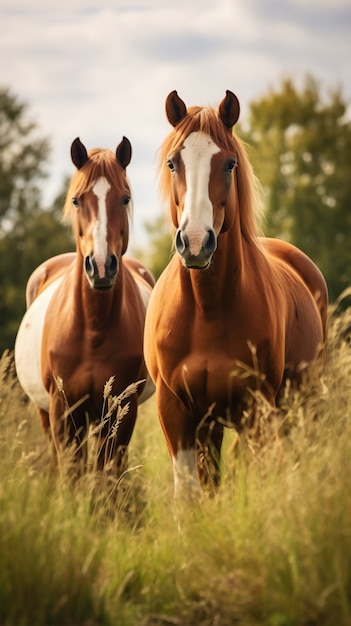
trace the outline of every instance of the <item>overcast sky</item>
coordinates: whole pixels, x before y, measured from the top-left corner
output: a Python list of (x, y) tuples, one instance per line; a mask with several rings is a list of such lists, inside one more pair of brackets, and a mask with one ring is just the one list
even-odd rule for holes
[(28, 104), (28, 112), (38, 125), (41, 135), (50, 138), (52, 149), (48, 180), (43, 182), (43, 201), (48, 205), (61, 190), (64, 176), (74, 173), (70, 158), (70, 144), (77, 135), (88, 149), (98, 147), (115, 149), (124, 134), (131, 140), (134, 156), (128, 170), (134, 197), (133, 244), (146, 243), (143, 223), (160, 214), (156, 174), (156, 153), (169, 128), (164, 112), (164, 102), (169, 91), (176, 89), (187, 105), (217, 105), (228, 89), (234, 91), (240, 100), (243, 120), (249, 102), (262, 95), (271, 87), (278, 87), (283, 76), (289, 75), (299, 85), (307, 72), (311, 73), (325, 90), (341, 86), (346, 100), (351, 101), (351, 0), (114, 0), (21, 0), (0, 0), (1, 43), (0, 87), (10, 87), (13, 93)]

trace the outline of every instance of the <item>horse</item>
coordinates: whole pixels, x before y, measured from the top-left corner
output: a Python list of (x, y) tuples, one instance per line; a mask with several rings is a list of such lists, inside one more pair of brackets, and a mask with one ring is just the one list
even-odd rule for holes
[[(108, 467), (119, 476), (127, 466), (127, 449), (135, 425), (138, 405), (152, 395), (154, 387), (148, 374), (143, 355), (143, 335), (146, 310), (154, 282), (152, 275), (139, 261), (125, 256), (129, 235), (129, 219), (132, 208), (131, 190), (126, 171), (132, 152), (129, 140), (124, 136), (115, 152), (101, 149), (87, 150), (78, 137), (71, 144), (71, 159), (76, 168), (69, 185), (63, 211), (64, 218), (72, 223), (77, 251), (58, 255), (47, 260), (34, 270), (27, 283), (26, 294), (27, 308), (17, 334), (14, 351), (17, 376), (24, 391), (37, 406), (44, 432), (48, 433), (57, 452), (57, 460), (61, 450), (68, 446), (73, 450), (74, 468), (86, 467), (88, 430), (91, 424), (99, 435), (97, 449), (97, 468), (101, 470)], [(104, 396), (106, 383), (113, 398), (127, 396), (125, 390), (130, 388), (130, 396), (125, 398), (121, 406), (129, 402), (129, 408), (125, 407), (122, 419), (108, 413), (108, 401)]]
[[(302, 369), (322, 358), (326, 335), (328, 295), (324, 277), (310, 258), (292, 244), (262, 236), (262, 205), (259, 185), (247, 155), (246, 146), (232, 131), (239, 117), (240, 106), (236, 95), (228, 90), (218, 107), (188, 107), (174, 90), (166, 98), (166, 115), (173, 128), (161, 146), (159, 153), (160, 192), (168, 203), (175, 231), (174, 254), (158, 280), (151, 296), (145, 322), (144, 353), (146, 364), (156, 386), (157, 411), (172, 461), (174, 478), (174, 493), (176, 500), (197, 500), (207, 489), (215, 493), (220, 482), (220, 457), (224, 426), (229, 426), (242, 433), (245, 428), (251, 428), (259, 435), (259, 426), (253, 417), (245, 427), (245, 419), (252, 397), (260, 396), (274, 412), (288, 378), (295, 385), (301, 384)], [(258, 401), (252, 415), (259, 415)]]

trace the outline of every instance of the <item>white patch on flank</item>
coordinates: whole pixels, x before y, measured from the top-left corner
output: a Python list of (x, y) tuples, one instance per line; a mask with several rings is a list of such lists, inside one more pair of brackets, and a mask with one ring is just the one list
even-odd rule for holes
[(185, 450), (180, 448), (177, 453), (173, 458), (174, 490), (175, 499), (180, 501), (193, 500), (198, 500), (201, 496), (201, 490), (197, 474), (196, 465), (196, 457), (194, 448)]
[(49, 395), (42, 381), (41, 364), (41, 351), (43, 330), (47, 309), (52, 297), (62, 280), (62, 276), (48, 286), (33, 302), (25, 314), (20, 325), (16, 339), (14, 351), (17, 376), (22, 387), (25, 392), (34, 403), (47, 411), (49, 410)]
[(190, 251), (195, 257), (199, 254), (201, 249), (205, 233), (208, 229), (213, 227), (213, 208), (209, 196), (209, 182), (212, 156), (220, 151), (219, 147), (215, 144), (209, 136), (201, 131), (197, 131), (190, 134), (185, 140), (181, 155), (185, 167), (186, 189), (185, 199), (183, 212), (180, 224), (180, 229), (185, 231), (189, 240)]
[(99, 278), (103, 278), (105, 275), (105, 263), (107, 255), (107, 221), (106, 198), (107, 194), (111, 187), (105, 177), (101, 177), (96, 182), (92, 189), (97, 197), (98, 203), (98, 208), (97, 221), (93, 233), (94, 253), (94, 257), (98, 270)]

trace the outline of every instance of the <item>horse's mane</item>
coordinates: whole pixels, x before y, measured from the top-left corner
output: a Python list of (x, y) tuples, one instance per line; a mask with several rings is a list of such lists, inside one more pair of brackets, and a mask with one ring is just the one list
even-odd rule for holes
[(211, 136), (212, 140), (221, 148), (231, 151), (237, 154), (238, 164), (236, 170), (239, 207), (242, 233), (249, 240), (255, 240), (261, 231), (261, 224), (263, 216), (261, 187), (248, 159), (245, 143), (227, 129), (219, 118), (216, 110), (211, 107), (200, 107), (196, 106), (188, 108), (186, 117), (173, 129), (160, 147), (158, 169), (160, 176), (160, 190), (161, 196), (164, 201), (170, 198), (172, 189), (171, 172), (165, 164), (168, 156), (171, 152), (180, 149), (184, 141), (189, 134), (196, 131), (201, 131)]
[(115, 153), (107, 149), (102, 149), (96, 148), (88, 152), (88, 159), (81, 169), (75, 171), (71, 179), (67, 193), (63, 210), (63, 220), (70, 219), (73, 211), (72, 198), (81, 196), (81, 195), (90, 191), (97, 179), (104, 176), (114, 188), (125, 188), (130, 194), (130, 187), (124, 170), (118, 162)]

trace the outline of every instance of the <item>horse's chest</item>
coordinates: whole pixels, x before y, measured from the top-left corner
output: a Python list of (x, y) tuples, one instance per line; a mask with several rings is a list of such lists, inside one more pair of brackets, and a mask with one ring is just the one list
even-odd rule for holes
[(81, 337), (73, 338), (67, 340), (66, 345), (57, 350), (52, 356), (52, 360), (64, 368), (66, 363), (72, 375), (76, 372), (86, 373), (86, 377), (90, 373), (94, 380), (105, 379), (113, 375), (117, 375), (122, 370), (129, 372), (139, 368), (142, 357), (142, 335), (138, 338), (137, 334), (130, 338), (128, 338), (127, 334), (98, 332), (94, 331)]
[(175, 372), (172, 385), (177, 394), (192, 412), (196, 407), (196, 413), (204, 415), (211, 408), (212, 413), (219, 415), (225, 419), (230, 408), (230, 414), (234, 419), (233, 408), (239, 406), (239, 402), (244, 398), (246, 386), (245, 379), (242, 375), (242, 370), (237, 364), (235, 359), (224, 352), (220, 354), (210, 352), (205, 355), (201, 353), (192, 353), (187, 356)]
[(228, 380), (234, 376), (236, 368), (236, 363), (235, 358), (225, 353), (224, 351), (220, 353), (208, 351), (207, 353), (194, 351), (184, 358), (179, 368), (182, 373), (182, 378), (188, 378), (192, 385), (196, 387), (196, 391), (208, 392), (210, 396), (214, 390), (225, 392), (228, 386)]
[(57, 359), (57, 370), (63, 381), (63, 385), (68, 402), (70, 406), (88, 394), (91, 414), (93, 416), (95, 410), (100, 414), (107, 382), (110, 383), (110, 396), (119, 396), (131, 383), (140, 381), (146, 378), (146, 373), (143, 368), (143, 361), (141, 354), (117, 353), (107, 352), (103, 355), (95, 353), (83, 353), (81, 359), (73, 358), (66, 367), (63, 360)]
[(195, 321), (189, 329), (183, 328), (182, 334), (176, 333), (169, 340), (167, 352), (172, 365), (168, 372), (171, 388), (175, 389), (178, 396), (182, 398), (187, 404), (190, 399), (189, 406), (201, 403), (207, 410), (210, 405), (216, 405), (221, 415), (226, 412), (226, 408), (238, 406), (245, 396), (248, 386), (255, 386), (254, 365), (255, 356), (248, 337), (239, 324), (221, 322), (217, 319), (215, 325), (203, 324), (198, 328)]
[(83, 323), (78, 325), (76, 318), (72, 316), (73, 323), (68, 323), (63, 327), (59, 336), (51, 332), (47, 337), (46, 352), (49, 356), (47, 367), (48, 374), (54, 373), (55, 377), (60, 376), (64, 381), (65, 388), (73, 400), (87, 393), (102, 397), (105, 384), (112, 376), (116, 377), (113, 389), (113, 395), (121, 393), (130, 383), (145, 377), (142, 352), (143, 329), (141, 324), (126, 324), (122, 318), (116, 323), (107, 322), (103, 325), (96, 325), (89, 327)]

